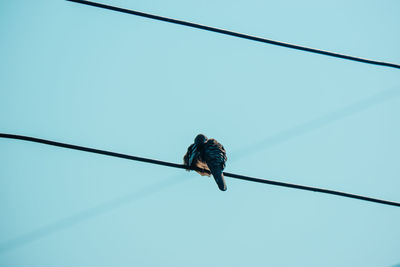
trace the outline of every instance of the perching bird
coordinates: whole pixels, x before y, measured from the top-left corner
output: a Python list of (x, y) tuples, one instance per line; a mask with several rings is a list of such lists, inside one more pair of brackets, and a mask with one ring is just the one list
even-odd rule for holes
[[(227, 188), (224, 180), (223, 171), (225, 167), (225, 163), (227, 159), (225, 150), (223, 146), (218, 142), (214, 139), (208, 139), (204, 134), (200, 134), (195, 137), (194, 144), (189, 146), (187, 152), (184, 157), (184, 164), (189, 167), (196, 167), (210, 171), (214, 178), (220, 190), (225, 191)], [(204, 176), (210, 176), (209, 173), (195, 170), (201, 175)]]

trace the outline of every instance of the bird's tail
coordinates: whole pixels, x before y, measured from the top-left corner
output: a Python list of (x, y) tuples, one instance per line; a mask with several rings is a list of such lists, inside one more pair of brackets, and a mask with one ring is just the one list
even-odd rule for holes
[(226, 191), (227, 189), (226, 182), (225, 184), (224, 178), (224, 174), (223, 176), (222, 170), (218, 169), (218, 170), (211, 169), (211, 172), (218, 186), (221, 191)]

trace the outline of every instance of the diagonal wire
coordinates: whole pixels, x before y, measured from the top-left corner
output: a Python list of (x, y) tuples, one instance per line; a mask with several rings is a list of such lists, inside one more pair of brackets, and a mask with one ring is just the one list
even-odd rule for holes
[(297, 125), (286, 130), (281, 131), (275, 134), (271, 135), (264, 139), (245, 147), (237, 149), (231, 153), (230, 160), (245, 157), (251, 154), (262, 150), (282, 143), (294, 138), (325, 126), (374, 106), (386, 101), (400, 97), (400, 87), (395, 87), (383, 91), (356, 102), (332, 112), (325, 114), (321, 116)]
[[(169, 179), (160, 183), (155, 184), (141, 191), (128, 194), (87, 209), (75, 214), (65, 217), (34, 230), (20, 235), (0, 243), (0, 253), (12, 250), (35, 241), (43, 238), (54, 233), (73, 226), (77, 224), (113, 210), (134, 201), (141, 199), (168, 187), (176, 185), (189, 180), (177, 180), (175, 176), (173, 180)], [(339, 110), (323, 116), (322, 117), (294, 127), (290, 129), (271, 136), (255, 145), (236, 151), (231, 152), (234, 157), (230, 156), (230, 163), (247, 154), (281, 143), (297, 136), (324, 126), (340, 119), (351, 115), (379, 103), (399, 96), (400, 92), (397, 88), (384, 91)]]
[[(188, 169), (185, 165), (168, 162), (135, 156), (102, 150), (80, 146), (31, 137), (19, 135), (0, 133), (0, 138), (5, 138), (21, 140), (50, 145), (60, 147), (94, 153), (115, 157), (137, 161), (183, 169)], [(236, 174), (224, 172), (224, 176), (238, 179), (267, 184), (278, 186), (298, 189), (302, 190), (311, 191), (335, 195), (372, 202), (400, 207), (400, 203), (374, 198), (348, 193), (326, 189), (314, 187), (281, 182)], [(207, 170), (201, 169), (197, 167), (190, 167), (189, 169), (211, 173)]]
[(141, 12), (117, 7), (99, 3), (89, 1), (81, 0), (66, 0), (68, 1), (87, 5), (106, 9), (138, 16), (185, 26), (218, 33), (254, 41), (265, 43), (298, 50), (334, 57), (338, 58), (370, 64), (400, 69), (400, 65), (398, 64), (373, 60), (353, 56), (327, 51), (308, 47), (282, 42), (273, 40), (232, 31), (208, 26), (185, 21)]
[(191, 181), (187, 179), (180, 180), (175, 177), (171, 177), (161, 183), (157, 183), (147, 187), (140, 191), (136, 191), (126, 195), (84, 210), (41, 227), (32, 231), (20, 235), (0, 243), (0, 254), (17, 248), (43, 238), (53, 233), (73, 226), (83, 221), (89, 220), (93, 217), (109, 212), (130, 202), (139, 200), (147, 197), (169, 187), (174, 186), (183, 182)]
[[(0, 243), (0, 253), (34, 241), (54, 232), (70, 227), (75, 224), (106, 212), (108, 212), (127, 203), (147, 196), (164, 188), (175, 184), (178, 182), (172, 183), (168, 182), (168, 183), (157, 184), (146, 189), (146, 190), (129, 194), (123, 197), (112, 200), (70, 216), (47, 225), (36, 230), (25, 234), (2, 243)], [(137, 157), (129, 156), (129, 159), (137, 158), (136, 160), (178, 168), (179, 164), (165, 162)], [(275, 183), (267, 183), (283, 186), (306, 190), (322, 192), (323, 191), (314, 190), (310, 187), (301, 186), (271, 181)], [(225, 173), (226, 176), (241, 179), (246, 178), (246, 180), (265, 183), (266, 180), (257, 178), (248, 177), (229, 173)], [(343, 196), (343, 194), (355, 196), (355, 195), (329, 190), (321, 189), (328, 192), (323, 192), (325, 193), (334, 194)], [(71, 147), (64, 147), (74, 149), (72, 144)], [(117, 155), (122, 155), (124, 154), (114, 153)], [(111, 154), (108, 156), (116, 156)]]

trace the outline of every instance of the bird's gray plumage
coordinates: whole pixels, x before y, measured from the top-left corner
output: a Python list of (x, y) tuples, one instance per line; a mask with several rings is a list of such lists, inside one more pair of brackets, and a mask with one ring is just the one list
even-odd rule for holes
[[(184, 157), (184, 164), (189, 167), (197, 167), (211, 172), (220, 190), (225, 191), (227, 188), (224, 179), (223, 172), (227, 158), (225, 149), (219, 142), (214, 139), (207, 139), (207, 137), (202, 134), (197, 135), (193, 144), (189, 146), (187, 152)], [(211, 176), (208, 172), (195, 170), (201, 175), (204, 176)]]

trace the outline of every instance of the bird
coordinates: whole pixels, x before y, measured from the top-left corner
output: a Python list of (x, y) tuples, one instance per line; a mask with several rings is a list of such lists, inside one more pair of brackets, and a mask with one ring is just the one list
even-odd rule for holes
[(194, 143), (189, 146), (186, 153), (183, 158), (184, 164), (187, 168), (188, 171), (190, 171), (190, 167), (196, 167), (202, 170), (196, 170), (200, 175), (205, 176), (210, 176), (210, 172), (213, 175), (214, 179), (218, 186), (221, 191), (226, 191), (227, 187), (224, 178), (223, 171), (225, 167), (227, 159), (225, 148), (218, 141), (214, 139), (209, 139), (203, 134), (198, 134), (194, 140)]

